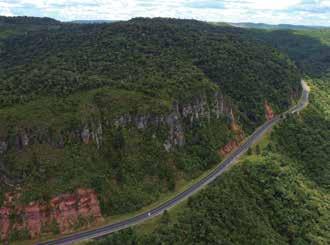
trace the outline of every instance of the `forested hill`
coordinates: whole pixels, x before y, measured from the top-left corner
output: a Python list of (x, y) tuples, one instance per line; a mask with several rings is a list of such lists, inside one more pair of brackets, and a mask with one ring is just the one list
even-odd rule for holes
[[(263, 122), (274, 115), (287, 109), (300, 94), (300, 74), (288, 57), (265, 43), (261, 44), (254, 39), (248, 30), (226, 26), (218, 26), (199, 21), (156, 18), (152, 19), (139, 18), (128, 21), (108, 24), (85, 24), (58, 23), (48, 19), (23, 19), (31, 23), (27, 25), (18, 24), (0, 28), (0, 198), (2, 230), (2, 240), (14, 240), (40, 236), (44, 233), (63, 233), (93, 224), (94, 219), (133, 212), (153, 203), (184, 185), (193, 178), (199, 176), (235, 149), (245, 136)], [(90, 202), (81, 206), (79, 197), (87, 195)], [(67, 202), (72, 203), (71, 209), (59, 210), (59, 206)], [(39, 221), (39, 226), (28, 226), (35, 223), (34, 217), (48, 217)], [(91, 208), (86, 220), (87, 207)], [(60, 214), (54, 217), (58, 209)]]
[[(259, 45), (240, 36), (247, 31), (238, 28), (213, 26), (206, 23), (190, 20), (160, 19), (148, 19), (139, 18), (126, 22), (120, 22), (111, 24), (87, 25), (64, 25), (57, 30), (34, 32), (27, 35), (7, 39), (1, 52), (0, 71), (0, 105), (5, 106), (20, 103), (24, 103), (40, 96), (51, 95), (64, 96), (80, 90), (85, 90), (107, 86), (138, 91), (162, 97), (168, 97), (182, 99), (195, 92), (197, 84), (204, 79), (208, 79), (220, 86), (224, 93), (236, 101), (240, 109), (252, 112), (251, 116), (258, 120), (261, 116), (257, 109), (267, 99), (279, 109), (285, 109), (289, 104), (289, 94), (299, 86), (299, 76), (296, 69), (286, 57), (275, 50), (266, 45)], [(256, 118), (252, 114), (257, 114)]]
[(0, 48), (2, 47), (2, 43), (3, 39), (4, 39), (11, 36), (26, 35), (28, 32), (32, 32), (45, 30), (52, 29), (56, 29), (60, 27), (62, 23), (56, 20), (49, 18), (27, 17), (20, 16), (18, 17), (10, 17), (0, 16)]
[(89, 243), (94, 245), (113, 244), (274, 244), (330, 244), (330, 140), (330, 58), (330, 30), (325, 30), (288, 30), (284, 31), (253, 31), (254, 38), (268, 42), (288, 54), (295, 62), (304, 74), (311, 89), (310, 99), (308, 107), (299, 114), (282, 121), (260, 144), (250, 149), (244, 158), (214, 183), (192, 198), (185, 204), (164, 214), (161, 218), (153, 220), (146, 224), (115, 234), (104, 240)]
[(58, 21), (54, 19), (45, 17), (46, 18), (32, 17), (22, 16), (14, 17), (10, 17), (0, 16), (0, 25), (4, 25), (8, 24), (15, 25), (51, 25), (60, 24), (60, 21)]
[(314, 78), (321, 78), (330, 74), (330, 28), (325, 29), (301, 30), (277, 30), (273, 31), (251, 30), (248, 34), (253, 36), (251, 38), (270, 44), (275, 48), (289, 55), (289, 56), (304, 74)]
[(237, 27), (246, 28), (260, 29), (271, 30), (306, 30), (325, 29), (329, 27), (321, 26), (314, 26), (298, 25), (282, 24), (274, 25), (262, 23), (254, 23), (245, 22), (241, 23), (229, 23), (232, 25)]

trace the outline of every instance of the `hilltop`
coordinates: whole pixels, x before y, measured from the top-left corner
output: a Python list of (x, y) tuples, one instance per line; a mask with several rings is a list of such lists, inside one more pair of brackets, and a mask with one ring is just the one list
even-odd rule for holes
[[(193, 20), (135, 18), (131, 20), (106, 24), (79, 25), (70, 23), (55, 24), (56, 28), (37, 29), (20, 35), (14, 34), (6, 35), (1, 42), (0, 79), (0, 199), (3, 205), (1, 221), (4, 225), (3, 238), (13, 240), (37, 237), (42, 233), (68, 232), (100, 220), (100, 216), (106, 217), (135, 211), (158, 200), (162, 195), (176, 190), (180, 183), (188, 181), (214, 166), (237, 146), (245, 136), (268, 118), (287, 109), (300, 95), (300, 72), (289, 58), (269, 45), (252, 38), (249, 30), (225, 26), (217, 26)], [(31, 225), (29, 217), (34, 217), (35, 213), (44, 218)], [(91, 219), (86, 219), (86, 210), (90, 210)], [(5, 215), (13, 211), (12, 219)], [(82, 207), (81, 200), (88, 200)], [(60, 209), (64, 205), (69, 205), (67, 209)], [(15, 226), (25, 229), (10, 229)], [(12, 210), (26, 210), (18, 212)]]
[(28, 16), (10, 17), (0, 16), (0, 48), (1, 46), (2, 40), (10, 36), (19, 35), (24, 35), (28, 33), (29, 32), (33, 32), (43, 30), (57, 29), (61, 26), (61, 22), (58, 21), (50, 18), (26, 17)]
[(1, 26), (8, 25), (57, 25), (61, 22), (54, 19), (46, 17), (42, 18), (36, 17), (20, 16), (14, 17), (10, 17), (0, 16), (0, 24)]
[(246, 155), (237, 164), (214, 183), (188, 200), (185, 204), (171, 210), (159, 218), (154, 219), (141, 225), (114, 234), (105, 239), (88, 243), (100, 245), (105, 244), (186, 244), (204, 243), (245, 244), (329, 244), (330, 191), (330, 122), (330, 72), (329, 68), (330, 40), (330, 32), (326, 30), (302, 30), (268, 31), (248, 33), (260, 41), (265, 42), (288, 54), (297, 65), (311, 87), (310, 102), (307, 108), (298, 115), (287, 118), (256, 146), (251, 148)]

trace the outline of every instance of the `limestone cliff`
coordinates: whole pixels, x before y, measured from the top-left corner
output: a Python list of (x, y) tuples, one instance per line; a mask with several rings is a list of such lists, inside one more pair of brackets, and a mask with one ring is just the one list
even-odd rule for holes
[[(186, 133), (195, 122), (225, 119), (235, 138), (222, 147), (219, 151), (221, 156), (225, 156), (237, 147), (245, 135), (236, 117), (239, 113), (229, 99), (219, 92), (210, 95), (201, 94), (188, 101), (180, 102), (174, 102), (170, 110), (165, 113), (151, 113), (139, 114), (127, 113), (111, 118), (99, 116), (83, 122), (77, 127), (69, 129), (53, 130), (46, 128), (17, 128), (10, 132), (0, 134), (0, 163), (4, 158), (7, 152), (21, 152), (34, 144), (46, 144), (54, 148), (65, 148), (67, 144), (73, 143), (89, 145), (98, 149), (102, 149), (103, 143), (105, 137), (104, 132), (109, 129), (116, 128), (129, 128), (133, 127), (137, 130), (143, 132), (149, 128), (164, 128), (167, 134), (163, 143), (165, 150), (169, 152), (185, 145), (186, 141)], [(14, 201), (20, 197), (7, 193), (5, 202), (0, 210), (1, 237), (6, 240), (11, 230), (27, 231), (32, 239), (37, 237), (43, 232), (47, 232), (55, 225), (61, 233), (72, 231), (80, 219), (87, 220), (98, 220), (102, 218), (99, 203), (95, 191), (88, 189), (79, 189), (73, 194), (64, 194), (54, 197), (47, 203), (35, 201), (21, 207)], [(5, 164), (0, 164), (0, 169), (6, 172)], [(18, 217), (14, 222), (9, 218), (13, 216)]]
[(155, 126), (157, 127), (164, 126), (168, 128), (168, 138), (164, 143), (165, 150), (169, 150), (175, 146), (183, 146), (185, 142), (184, 129), (184, 123), (192, 123), (197, 120), (210, 119), (211, 117), (220, 118), (220, 116), (227, 116), (229, 119), (232, 118), (234, 108), (230, 101), (223, 96), (219, 91), (212, 96), (201, 95), (194, 97), (191, 101), (182, 103), (174, 102), (171, 110), (166, 114), (153, 114), (135, 115), (127, 113), (113, 119), (103, 118), (92, 119), (86, 122), (82, 122), (80, 127), (74, 129), (58, 130), (55, 131), (48, 128), (15, 128), (10, 132), (0, 134), (0, 157), (10, 150), (20, 151), (29, 146), (35, 144), (48, 144), (56, 148), (64, 148), (67, 141), (88, 144), (95, 144), (98, 149), (102, 146), (103, 134), (103, 129), (111, 127), (125, 127), (132, 126), (142, 130), (150, 126)]
[(168, 129), (168, 137), (164, 144), (164, 148), (169, 152), (175, 145), (179, 147), (185, 145), (185, 131), (184, 133), (185, 124), (191, 124), (195, 121), (204, 120), (210, 120), (211, 117), (218, 119), (222, 116), (226, 116), (230, 119), (234, 110), (235, 110), (229, 99), (226, 99), (219, 91), (211, 96), (202, 95), (194, 97), (191, 101), (179, 103), (175, 102), (172, 107), (172, 110), (168, 113), (164, 115), (155, 115), (151, 114), (141, 115), (135, 115), (125, 114), (114, 120), (114, 125), (124, 127), (131, 125), (142, 130), (150, 126), (160, 127), (165, 125)]

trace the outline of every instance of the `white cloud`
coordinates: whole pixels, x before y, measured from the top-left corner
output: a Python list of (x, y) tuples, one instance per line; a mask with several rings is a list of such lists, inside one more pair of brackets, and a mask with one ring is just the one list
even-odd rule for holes
[(13, 16), (15, 15), (11, 12), (10, 8), (6, 7), (0, 7), (0, 16)]
[(330, 7), (330, 0), (320, 0), (319, 3), (321, 7)]
[[(17, 13), (24, 14), (24, 8), (34, 9), (34, 11), (27, 11), (27, 13), (39, 13), (40, 15), (53, 17), (62, 20), (87, 19), (99, 19), (126, 20), (131, 18), (140, 16), (147, 17), (159, 17), (193, 18), (202, 20), (239, 22), (244, 21), (274, 23), (315, 24), (330, 25), (330, 18), (326, 18), (330, 13), (330, 0), (0, 0), (0, 14), (11, 15)], [(204, 6), (200, 8), (197, 6)]]
[(264, 0), (254, 0), (254, 7), (257, 9), (263, 9), (280, 10), (287, 9), (290, 7), (296, 6), (302, 2), (301, 0), (277, 0), (269, 2), (268, 0), (268, 2)]
[(303, 2), (302, 0), (273, 0), (269, 1), (265, 0), (241, 0), (236, 1), (226, 1), (231, 8), (245, 8), (257, 10), (284, 10), (297, 5)]
[(11, 10), (11, 6), (9, 4), (2, 2), (0, 2), (0, 15), (5, 16), (12, 16), (14, 15)]

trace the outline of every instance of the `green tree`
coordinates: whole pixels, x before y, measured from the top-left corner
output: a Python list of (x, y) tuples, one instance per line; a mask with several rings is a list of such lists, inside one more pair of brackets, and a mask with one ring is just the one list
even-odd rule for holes
[(256, 145), (255, 151), (258, 156), (261, 152), (260, 145)]
[(113, 140), (113, 144), (114, 148), (118, 150), (122, 150), (125, 146), (125, 139), (124, 137), (122, 128), (118, 128), (114, 133)]
[(162, 215), (161, 218), (160, 223), (163, 224), (169, 224), (170, 222), (171, 221), (169, 212), (166, 210), (165, 210)]

